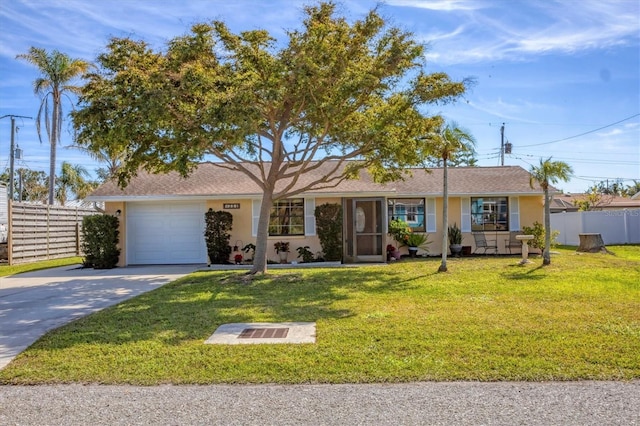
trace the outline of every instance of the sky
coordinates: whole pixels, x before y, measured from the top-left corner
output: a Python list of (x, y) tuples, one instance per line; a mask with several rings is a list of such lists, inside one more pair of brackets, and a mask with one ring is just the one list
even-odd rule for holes
[[(581, 193), (600, 181), (612, 183), (619, 180), (626, 186), (640, 179), (640, 0), (388, 0), (384, 2), (346, 0), (338, 3), (340, 13), (352, 20), (361, 18), (373, 7), (392, 25), (413, 33), (416, 40), (427, 44), (426, 61), (428, 72), (446, 72), (454, 79), (474, 78), (475, 83), (462, 100), (451, 105), (425, 108), (424, 113), (441, 115), (468, 130), (475, 138), (479, 166), (500, 166), (501, 127), (504, 123), (504, 140), (512, 145), (511, 154), (504, 154), (504, 165), (517, 165), (528, 169), (542, 158), (564, 161), (574, 169), (574, 175), (569, 182), (559, 182), (556, 187), (570, 193)], [(286, 31), (300, 28), (306, 1), (287, 0), (1, 0), (0, 5), (0, 116), (13, 115), (36, 118), (41, 100), (33, 92), (33, 82), (38, 76), (37, 70), (29, 63), (16, 59), (16, 55), (26, 53), (31, 46), (60, 51), (72, 57), (94, 62), (111, 37), (130, 37), (148, 42), (156, 49), (164, 49), (168, 40), (188, 32), (193, 23), (222, 20), (235, 32), (266, 28), (279, 42), (286, 43)], [(16, 118), (15, 142), (23, 151), (23, 158), (15, 166), (49, 171), (49, 147), (45, 134), (40, 144), (34, 119)], [(73, 142), (72, 129), (69, 118), (63, 125), (62, 143), (58, 150), (57, 170), (62, 161), (80, 164), (92, 172), (100, 165), (78, 150), (69, 147)], [(0, 120), (0, 171), (9, 167), (11, 120), (6, 116)], [(64, 111), (71, 111), (74, 103), (66, 102)]]

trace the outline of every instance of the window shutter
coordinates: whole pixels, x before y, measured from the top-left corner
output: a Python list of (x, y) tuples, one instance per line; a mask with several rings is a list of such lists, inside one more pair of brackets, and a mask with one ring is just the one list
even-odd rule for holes
[(261, 204), (261, 200), (259, 199), (255, 199), (253, 200), (252, 201), (252, 236), (255, 237), (257, 236), (257, 231), (258, 227), (259, 219)]
[(305, 236), (315, 236), (316, 234), (315, 204), (315, 198), (305, 198)]
[(461, 232), (471, 232), (471, 222), (470, 201), (470, 197), (461, 197), (460, 202), (461, 200)]
[(509, 197), (509, 230), (514, 231), (520, 230), (519, 207), (519, 197)]
[(436, 201), (434, 197), (426, 199), (427, 222), (426, 231), (429, 232), (436, 232), (437, 228), (436, 223), (437, 218), (436, 217)]

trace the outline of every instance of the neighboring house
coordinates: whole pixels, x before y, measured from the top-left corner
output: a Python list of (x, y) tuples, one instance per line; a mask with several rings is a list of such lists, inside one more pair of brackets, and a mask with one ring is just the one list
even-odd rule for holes
[[(204, 213), (209, 209), (229, 211), (234, 216), (230, 245), (241, 247), (249, 243), (255, 243), (261, 195), (258, 186), (242, 173), (219, 167), (211, 163), (203, 163), (185, 180), (176, 173), (155, 175), (142, 172), (122, 191), (113, 181), (103, 184), (86, 200), (104, 202), (106, 213), (120, 216), (121, 266), (133, 264), (161, 264), (206, 263), (207, 257), (204, 239)], [(268, 251), (270, 260), (278, 260), (272, 243), (283, 240), (290, 242), (290, 260), (295, 259), (297, 247), (309, 246), (313, 253), (321, 252), (321, 247), (316, 233), (314, 211), (316, 206), (326, 203), (337, 203), (343, 206), (344, 263), (385, 261), (387, 244), (398, 245), (387, 233), (389, 219), (400, 218), (407, 221), (416, 231), (429, 233), (429, 254), (439, 254), (442, 231), (442, 169), (414, 169), (412, 178), (384, 185), (373, 182), (367, 172), (361, 172), (359, 180), (344, 181), (336, 187), (311, 191), (273, 204)], [(529, 173), (520, 166), (466, 167), (449, 169), (449, 224), (457, 223), (463, 233), (463, 245), (474, 247), (473, 231), (486, 233), (488, 239), (498, 239), (499, 252), (504, 253), (510, 232), (543, 220), (543, 194), (540, 188), (532, 189), (529, 184)], [(325, 175), (330, 164), (315, 170), (313, 179)], [(301, 178), (300, 186), (311, 180), (308, 175)]]
[[(640, 208), (640, 199), (636, 199), (617, 196), (612, 195), (602, 194), (596, 205), (589, 209), (594, 211), (609, 210), (637, 209)], [(576, 203), (586, 199), (587, 195), (583, 194), (556, 194), (553, 198), (550, 208), (551, 213), (570, 212), (574, 212), (579, 211), (579, 207)]]

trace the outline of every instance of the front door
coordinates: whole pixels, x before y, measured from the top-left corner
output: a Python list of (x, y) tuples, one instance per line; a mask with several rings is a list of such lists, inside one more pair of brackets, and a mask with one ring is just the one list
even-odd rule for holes
[(384, 216), (383, 204), (384, 200), (380, 198), (366, 199), (353, 198), (355, 199), (345, 199), (344, 203), (345, 219), (344, 227), (346, 240), (344, 245), (345, 255), (345, 261), (349, 263), (358, 262), (384, 262)]

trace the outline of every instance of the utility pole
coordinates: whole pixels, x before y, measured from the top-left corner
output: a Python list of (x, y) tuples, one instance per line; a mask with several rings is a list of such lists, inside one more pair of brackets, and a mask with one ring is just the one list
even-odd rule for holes
[(503, 123), (501, 127), (501, 147), (500, 151), (501, 161), (501, 166), (504, 166), (504, 156), (505, 150), (504, 139), (504, 135), (505, 123)]
[(13, 201), (14, 193), (14, 170), (15, 148), (15, 118), (22, 118), (33, 119), (32, 117), (22, 116), (9, 114), (1, 117), (0, 118), (1, 119), (8, 117), (11, 117), (11, 127), (10, 150), (10, 160), (9, 191), (8, 198)]

